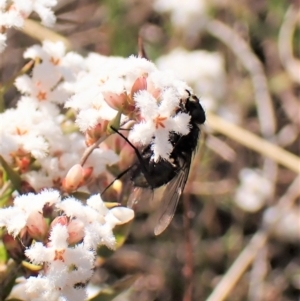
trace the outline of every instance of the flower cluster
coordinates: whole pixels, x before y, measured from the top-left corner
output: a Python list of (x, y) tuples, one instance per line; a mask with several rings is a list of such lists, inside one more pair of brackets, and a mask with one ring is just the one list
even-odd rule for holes
[[(91, 196), (84, 206), (80, 201), (70, 197), (62, 200), (58, 191), (52, 190), (45, 190), (37, 194), (29, 194), (16, 197), (14, 201), (14, 206), (0, 210), (0, 227), (5, 227), (9, 235), (19, 240), (27, 233), (34, 241), (30, 240), (25, 250), (25, 254), (32, 264), (41, 266), (42, 270), (37, 277), (30, 277), (24, 283), (27, 300), (84, 300), (86, 296), (85, 285), (92, 275), (95, 261), (96, 248), (100, 245), (105, 245), (111, 249), (115, 248), (115, 239), (112, 230), (115, 226), (129, 222), (135, 216), (131, 209), (123, 207), (114, 207), (109, 211), (98, 194)], [(46, 222), (45, 217), (52, 219), (50, 226)], [(57, 212), (61, 214), (53, 219)]]
[[(84, 61), (82, 57), (72, 52), (66, 54), (64, 45), (60, 42), (56, 43), (44, 42), (42, 47), (37, 45), (30, 48), (25, 52), (24, 57), (34, 60), (38, 58), (41, 62), (33, 66), (31, 76), (24, 74), (16, 79), (15, 85), (22, 95), (15, 108), (10, 109), (1, 114), (0, 123), (0, 152), (3, 158), (14, 168), (18, 170), (22, 177), (35, 191), (49, 187), (61, 188), (64, 178), (71, 167), (79, 162), (86, 148), (84, 137), (71, 122), (61, 111), (61, 106), (67, 101), (69, 94), (65, 86), (74, 80), (77, 73), (84, 68)], [(105, 166), (116, 163), (118, 158), (114, 151), (102, 148), (96, 148), (83, 167), (89, 171), (90, 176), (97, 176), (105, 170)]]
[[(139, 145), (152, 145), (153, 153), (153, 160), (168, 159), (173, 147), (169, 141), (169, 132), (175, 132), (182, 135), (188, 134), (190, 115), (185, 113), (178, 113), (180, 102), (188, 97), (187, 90), (192, 91), (184, 82), (177, 79), (172, 73), (159, 71), (154, 64), (145, 59), (136, 57), (123, 58), (115, 57), (107, 57), (96, 54), (90, 54), (86, 59), (74, 52), (66, 53), (62, 42), (54, 43), (45, 41), (42, 46), (36, 45), (30, 48), (24, 53), (24, 57), (35, 62), (30, 76), (25, 74), (17, 78), (15, 82), (16, 87), (22, 94), (16, 108), (10, 109), (1, 114), (0, 125), (0, 151), (5, 160), (20, 172), (23, 179), (36, 191), (48, 187), (57, 187), (59, 190), (68, 171), (74, 165), (79, 163), (87, 145), (91, 145), (101, 137), (106, 135), (108, 125), (119, 113), (123, 124), (133, 122), (128, 138), (135, 144)], [(96, 177), (104, 171), (106, 165), (115, 164), (118, 160), (118, 155), (102, 143), (88, 158), (83, 167), (88, 170), (89, 176)], [(69, 116), (61, 112), (62, 107), (71, 110)], [(72, 117), (75, 113), (75, 125)]]
[(184, 113), (176, 114), (181, 100), (188, 97), (187, 90), (192, 91), (185, 82), (178, 80), (172, 73), (160, 71), (148, 60), (132, 56), (127, 59), (115, 57), (107, 57), (91, 54), (86, 59), (87, 70), (80, 73), (75, 82), (70, 84), (68, 88), (74, 93), (68, 101), (65, 107), (75, 109), (77, 113), (76, 121), (81, 131), (88, 133), (90, 139), (94, 130), (101, 130), (105, 131), (107, 122), (113, 119), (118, 113), (122, 113), (121, 120), (123, 124), (130, 121), (135, 122), (129, 134), (129, 139), (135, 144), (147, 145), (152, 143), (153, 159), (157, 162), (160, 158), (167, 159), (172, 149), (169, 139), (169, 133), (173, 131), (184, 136), (189, 132), (189, 124), (190, 116)]
[(11, 27), (15, 27), (19, 28), (23, 27), (24, 20), (27, 19), (32, 12), (36, 12), (42, 20), (42, 24), (46, 26), (51, 26), (55, 23), (56, 17), (51, 9), (57, 4), (57, 0), (2, 0), (0, 3), (0, 54), (6, 46), (6, 29)]

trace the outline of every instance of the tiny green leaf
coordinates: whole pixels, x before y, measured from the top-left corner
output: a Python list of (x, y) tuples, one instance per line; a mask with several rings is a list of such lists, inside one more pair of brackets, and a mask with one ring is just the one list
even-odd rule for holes
[(16, 190), (19, 192), (21, 192), (21, 180), (22, 182), (20, 175), (12, 169), (9, 165), (0, 154), (0, 163), (3, 167), (6, 172), (8, 177), (12, 184), (15, 190)]

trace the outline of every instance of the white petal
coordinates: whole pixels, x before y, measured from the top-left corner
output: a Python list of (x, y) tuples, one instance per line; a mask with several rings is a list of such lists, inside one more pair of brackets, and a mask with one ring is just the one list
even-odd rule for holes
[(142, 145), (146, 145), (151, 143), (154, 134), (155, 128), (153, 122), (141, 122), (141, 123), (134, 125), (133, 129), (130, 131), (129, 136), (129, 140), (133, 142), (134, 143), (141, 143)]

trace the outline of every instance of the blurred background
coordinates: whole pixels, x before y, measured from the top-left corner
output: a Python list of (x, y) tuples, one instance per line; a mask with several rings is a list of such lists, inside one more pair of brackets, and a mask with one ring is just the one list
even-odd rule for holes
[[(91, 51), (106, 55), (127, 56), (138, 53), (138, 37), (142, 37), (148, 58), (156, 63), (159, 69), (172, 70), (192, 87), (208, 114), (207, 124), (203, 128), (198, 150), (194, 158), (188, 182), (172, 223), (162, 235), (155, 237), (153, 233), (154, 225), (150, 215), (156, 206), (146, 202), (142, 205), (125, 244), (104, 261), (100, 262), (92, 282), (112, 284), (127, 275), (140, 275), (133, 287), (114, 300), (166, 301), (217, 300), (243, 301), (291, 301), (300, 300), (300, 191), (299, 164), (300, 86), (300, 23), (299, 2), (295, 0), (245, 0), (241, 1), (227, 0), (146, 0), (142, 1), (132, 0), (99, 1), (93, 0), (60, 0), (56, 8), (57, 23), (52, 30), (68, 40), (69, 48), (84, 54)], [(24, 64), (22, 57), (24, 50), (41, 39), (37, 31), (25, 27), (24, 31), (10, 30), (7, 47), (0, 59), (1, 82), (17, 73)], [(278, 146), (272, 153), (278, 160), (267, 158), (265, 140)], [(4, 97), (11, 107), (17, 98), (16, 91), (11, 89)], [(249, 144), (248, 133), (258, 135), (262, 139)], [(218, 124), (220, 120), (234, 125), (233, 129)], [(283, 162), (291, 159), (290, 164)]]

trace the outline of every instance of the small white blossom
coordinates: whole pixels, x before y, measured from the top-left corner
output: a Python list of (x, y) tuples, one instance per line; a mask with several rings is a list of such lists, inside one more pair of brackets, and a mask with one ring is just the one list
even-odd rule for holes
[(273, 206), (266, 209), (263, 215), (263, 222), (265, 227), (272, 229), (272, 235), (276, 236), (279, 239), (284, 241), (300, 243), (300, 206), (295, 206), (289, 209), (287, 208), (281, 208), (278, 206)]
[(17, 78), (15, 84), (18, 90), (34, 99), (38, 102), (45, 102), (64, 103), (68, 95), (62, 90), (58, 84), (61, 76), (57, 69), (51, 63), (44, 61), (36, 66), (34, 66), (31, 77), (25, 74)]
[(162, 13), (170, 13), (171, 17), (171, 21), (174, 27), (180, 28), (185, 30), (191, 34), (195, 34), (201, 29), (206, 18), (207, 4), (207, 0), (188, 0), (184, 1), (176, 0), (155, 0), (153, 6), (156, 11)]
[(249, 212), (255, 212), (260, 210), (264, 206), (267, 199), (271, 196), (272, 192), (272, 184), (269, 180), (262, 176), (259, 170), (246, 169), (241, 170), (239, 177), (240, 177), (241, 185), (237, 188), (234, 199), (237, 205), (242, 209)]
[(183, 113), (174, 114), (179, 105), (180, 99), (176, 92), (168, 88), (162, 95), (162, 99), (159, 103), (151, 94), (146, 91), (142, 91), (135, 96), (136, 104), (141, 114), (142, 122), (135, 125), (130, 133), (129, 138), (133, 143), (141, 143), (142, 145), (146, 145), (152, 143), (153, 157), (153, 161), (158, 161), (159, 157), (166, 159), (168, 158), (172, 150), (172, 145), (169, 140), (169, 133), (173, 131), (179, 134), (184, 135), (188, 134), (190, 129), (189, 128), (190, 115)]
[[(0, 28), (6, 28), (15, 27), (19, 28), (23, 27), (25, 19), (29, 17), (32, 12), (36, 12), (40, 16), (43, 25), (47, 26), (51, 26), (55, 23), (56, 19), (55, 15), (51, 9), (57, 4), (57, 0), (2, 0), (0, 3)], [(3, 43), (1, 46), (1, 37), (0, 39), (0, 53), (3, 49)]]
[[(68, 237), (67, 227), (58, 224), (53, 227), (49, 240), (49, 244), (45, 246), (41, 243), (36, 243), (31, 247), (25, 251), (26, 256), (35, 264), (46, 264), (47, 268), (41, 278), (37, 278), (36, 283), (40, 279), (46, 279), (45, 282), (49, 284), (52, 292), (62, 297), (66, 297), (69, 300), (82, 300), (80, 299), (70, 299), (64, 295), (68, 295), (75, 289), (74, 286), (79, 283), (84, 283), (88, 281), (92, 275), (93, 272), (95, 252), (85, 249), (82, 244), (72, 247), (68, 247), (67, 239)], [(34, 280), (33, 280), (27, 284), (27, 293), (32, 292), (37, 289), (34, 286)], [(86, 295), (85, 291), (83, 290), (80, 295)], [(49, 291), (48, 287), (45, 291)]]
[(47, 204), (52, 205), (60, 202), (60, 196), (58, 192), (50, 189), (49, 190), (45, 190), (38, 194), (29, 193), (29, 194), (16, 197), (14, 201), (14, 206), (6, 208), (0, 210), (0, 227), (6, 227), (8, 232), (14, 236), (17, 236), (22, 229), (26, 226), (28, 219), (32, 214), (42, 212), (44, 205)]

